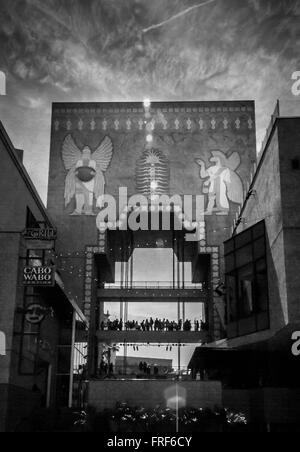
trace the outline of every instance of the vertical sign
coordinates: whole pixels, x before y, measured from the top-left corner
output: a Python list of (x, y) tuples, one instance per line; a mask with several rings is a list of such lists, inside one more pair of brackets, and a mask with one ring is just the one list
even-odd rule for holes
[(6, 94), (6, 74), (5, 76), (4, 72), (0, 71), (0, 96), (5, 96)]

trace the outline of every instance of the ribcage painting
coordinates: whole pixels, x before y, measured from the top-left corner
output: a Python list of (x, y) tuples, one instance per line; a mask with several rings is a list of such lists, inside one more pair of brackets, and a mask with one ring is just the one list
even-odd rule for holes
[(138, 160), (136, 170), (136, 184), (137, 192), (146, 196), (169, 194), (170, 175), (169, 162), (162, 152), (156, 149), (152, 149), (144, 152), (140, 159)]

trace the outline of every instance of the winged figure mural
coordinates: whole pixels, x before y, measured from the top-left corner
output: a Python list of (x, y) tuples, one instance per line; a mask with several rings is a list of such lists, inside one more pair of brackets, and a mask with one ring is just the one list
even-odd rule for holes
[(62, 152), (62, 156), (65, 168), (68, 172), (65, 183), (65, 206), (67, 207), (75, 196), (76, 205), (75, 210), (70, 214), (75, 216), (86, 215), (90, 216), (95, 215), (93, 210), (94, 200), (104, 195), (105, 189), (105, 179), (104, 174), (108, 168), (111, 162), (113, 153), (113, 144), (111, 139), (107, 135), (96, 150), (92, 153), (91, 149), (87, 145), (81, 151), (76, 144), (72, 136), (68, 134), (63, 143)]
[(243, 204), (243, 183), (236, 171), (241, 163), (239, 152), (233, 152), (228, 158), (223, 152), (216, 150), (212, 152), (212, 157), (210, 158), (211, 166), (207, 167), (205, 163), (202, 159), (195, 160), (200, 167), (200, 178), (204, 180), (203, 194), (208, 195), (208, 204), (206, 210), (206, 214), (228, 215), (230, 208), (229, 201), (238, 204)]

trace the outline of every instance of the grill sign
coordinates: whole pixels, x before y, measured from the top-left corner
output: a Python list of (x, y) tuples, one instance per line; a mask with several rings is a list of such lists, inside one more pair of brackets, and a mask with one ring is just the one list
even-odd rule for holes
[(39, 266), (28, 266), (23, 268), (23, 281), (24, 285), (31, 286), (53, 286), (55, 281), (54, 277), (55, 273), (54, 267), (49, 266), (45, 267)]
[(28, 228), (23, 232), (23, 236), (25, 239), (32, 240), (47, 240), (52, 241), (50, 240), (55, 240), (57, 236), (57, 231), (54, 229), (50, 228), (42, 229)]

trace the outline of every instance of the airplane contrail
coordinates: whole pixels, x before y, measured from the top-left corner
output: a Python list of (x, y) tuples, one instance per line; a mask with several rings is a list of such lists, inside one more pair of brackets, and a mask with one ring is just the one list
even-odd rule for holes
[(90, 50), (86, 43), (79, 35), (74, 33), (71, 26), (68, 25), (66, 21), (62, 20), (55, 11), (52, 11), (49, 7), (44, 4), (46, 3), (39, 1), (41, 0), (27, 0), (27, 4), (28, 3), (47, 16), (54, 21), (63, 28), (68, 31), (69, 31), (70, 35), (74, 38), (74, 40), (83, 45), (83, 46), (86, 50)]
[(192, 6), (177, 14), (162, 22), (151, 26), (142, 30), (143, 33), (146, 33), (153, 30), (161, 27), (185, 15), (196, 9), (214, 2), (217, 0), (209, 0), (204, 2), (203, 3)]

